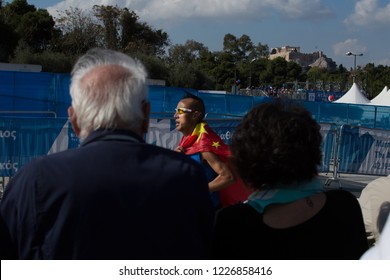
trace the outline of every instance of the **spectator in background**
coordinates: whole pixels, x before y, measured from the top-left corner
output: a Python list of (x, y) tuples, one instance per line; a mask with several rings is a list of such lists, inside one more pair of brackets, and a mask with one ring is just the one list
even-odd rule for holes
[(380, 236), (380, 237), (377, 243), (366, 252), (364, 254), (361, 258), (363, 260), (390, 260), (390, 218), (388, 217)]
[(383, 233), (382, 232), (388, 217), (390, 213), (390, 201), (386, 201), (382, 203), (379, 209), (379, 213), (377, 218), (377, 222), (376, 223), (379, 234)]
[(121, 53), (109, 50), (93, 49), (79, 59), (73, 69), (70, 89), (72, 104), (68, 111), (74, 131), (82, 140), (80, 147), (36, 159), (19, 171), (9, 184), (0, 205), (0, 235), (1, 259), (206, 259), (210, 257), (212, 224), (214, 212), (208, 191), (207, 181), (200, 166), (184, 155), (157, 146), (146, 144), (141, 137), (148, 130), (150, 105), (148, 101), (145, 68), (141, 63)]
[(376, 179), (371, 182), (363, 189), (359, 198), (359, 202), (362, 210), (364, 222), (368, 239), (371, 244), (375, 243), (379, 238), (379, 233), (377, 223), (377, 221), (381, 205), (386, 201), (390, 201), (390, 175), (386, 177), (381, 177)]
[(381, 204), (379, 211), (376, 224), (378, 233), (377, 239), (375, 240), (375, 244), (360, 258), (363, 260), (390, 260), (390, 221), (389, 217), (390, 209), (390, 201), (386, 201)]
[(208, 125), (204, 120), (205, 114), (205, 106), (203, 100), (197, 96), (188, 93), (178, 103), (174, 117), (176, 124), (176, 129), (183, 134), (178, 147), (174, 150), (188, 155), (202, 165), (209, 182), (209, 190), (211, 194), (215, 208), (223, 207), (246, 200), (250, 192), (242, 184), (239, 178), (235, 176), (234, 169), (229, 165), (228, 160), (230, 153), (229, 148), (213, 130)]
[(239, 204), (222, 209), (216, 217), (214, 245), (214, 257), (219, 259), (359, 259), (368, 248), (361, 211), (356, 198), (349, 192), (342, 190), (325, 191), (321, 182), (318, 178), (318, 169), (322, 156), (320, 127), (307, 110), (300, 106), (280, 101), (258, 105), (249, 112), (234, 132), (231, 144), (232, 158), (239, 174), (246, 185), (256, 190), (249, 198), (247, 203)]

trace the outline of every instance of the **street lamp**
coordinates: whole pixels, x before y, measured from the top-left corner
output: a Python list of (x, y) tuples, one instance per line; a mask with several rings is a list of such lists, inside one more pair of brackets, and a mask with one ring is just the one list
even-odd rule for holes
[(359, 56), (363, 56), (363, 53), (356, 54), (351, 52), (347, 52), (346, 55), (349, 56), (354, 56), (354, 70), (353, 79), (353, 83), (355, 83), (356, 71), (356, 57)]
[(251, 65), (255, 60), (256, 62), (257, 58), (253, 58), (250, 62), (249, 65), (250, 63), (249, 67), (250, 65), (250, 70), (249, 85), (249, 89), (251, 89), (252, 79), (252, 69)]

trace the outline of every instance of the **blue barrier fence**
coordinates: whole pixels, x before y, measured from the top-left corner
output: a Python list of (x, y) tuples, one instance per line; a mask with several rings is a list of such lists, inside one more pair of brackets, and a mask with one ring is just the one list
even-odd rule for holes
[(339, 172), (362, 174), (385, 175), (390, 174), (390, 131), (360, 127), (355, 127), (347, 125), (343, 125), (341, 128), (341, 136), (340, 138), (341, 142), (339, 152)]
[[(24, 72), (0, 71), (0, 110), (1, 116), (9, 116), (44, 117), (48, 116), (46, 112), (53, 112), (54, 117), (67, 117), (67, 109), (71, 102), (69, 92), (70, 78), (70, 74), (40, 73)], [(268, 97), (256, 97), (203, 93), (192, 89), (149, 85), (149, 98), (151, 102), (151, 110), (155, 117), (164, 116), (168, 113), (173, 113), (174, 109), (181, 98), (188, 92), (199, 96), (204, 99), (209, 114), (223, 118), (243, 116), (248, 110), (256, 104), (268, 100)]]
[[(49, 117), (67, 117), (67, 109), (71, 102), (69, 94), (70, 74), (43, 73), (0, 71), (0, 116)], [(269, 100), (272, 98), (261, 96), (246, 96), (227, 94), (220, 94), (201, 92), (193, 89), (169, 87), (150, 85), (149, 90), (149, 97), (151, 102), (152, 118), (168, 117), (172, 114), (178, 102), (187, 91), (200, 97), (205, 101), (207, 112), (211, 118), (231, 118), (242, 117), (255, 105)], [(390, 106), (359, 105), (334, 103), (328, 102), (326, 97), (331, 92), (307, 92), (310, 101), (294, 101), (300, 102), (310, 111), (319, 123), (334, 123), (340, 126), (344, 124), (383, 129), (390, 129)], [(341, 93), (334, 93), (335, 98), (339, 97)]]
[[(36, 157), (65, 150), (79, 146), (79, 141), (68, 122), (66, 118), (37, 118), (33, 119), (19, 118), (0, 118), (0, 176), (12, 177), (21, 167)], [(327, 123), (321, 123), (321, 132), (323, 139), (322, 149), (323, 153), (323, 160), (318, 169), (322, 172), (331, 172), (331, 166), (338, 162), (339, 172), (362, 174), (387, 175), (390, 171), (390, 131), (377, 129), (349, 126), (345, 125), (340, 127), (335, 124)], [(175, 129), (175, 124), (172, 118), (155, 119), (150, 120), (150, 128), (145, 138), (146, 142), (171, 149), (176, 147), (181, 136)], [(209, 124), (228, 145), (235, 128), (239, 123), (241, 119), (207, 119)]]
[(39, 115), (40, 114), (22, 113), (23, 112), (46, 112), (44, 111), (54, 112), (57, 117), (67, 117), (67, 109), (70, 103), (69, 89), (70, 79), (70, 74), (41, 73), (27, 72), (0, 71), (0, 111), (13, 111), (18, 113), (9, 113), (6, 115), (17, 116), (23, 114), (23, 116), (45, 117), (45, 114)]
[[(78, 146), (78, 140), (69, 126), (67, 120), (67, 109), (70, 104), (69, 88), (70, 74), (41, 73), (0, 71), (0, 176), (13, 176), (16, 170), (23, 166), (34, 157)], [(298, 101), (310, 111), (315, 119), (321, 124), (321, 132), (324, 140), (323, 145), (324, 158), (319, 169), (323, 172), (328, 172), (332, 164), (339, 164), (339, 171), (366, 174), (385, 175), (389, 174), (390, 118), (390, 107), (365, 105), (343, 104), (326, 102), (323, 95), (321, 102), (309, 101)], [(149, 86), (149, 95), (152, 109), (150, 129), (146, 137), (146, 142), (173, 149), (181, 137), (175, 130), (174, 122), (171, 118), (177, 104), (186, 92), (200, 96), (205, 102), (207, 111), (207, 119), (211, 127), (215, 129), (222, 139), (228, 143), (241, 117), (257, 104), (269, 101), (269, 97), (243, 96), (228, 94), (213, 94), (182, 88), (155, 86)]]
[(322, 148), (323, 157), (321, 165), (319, 167), (319, 171), (322, 172), (330, 172), (331, 170), (331, 165), (334, 161), (337, 142), (337, 135), (338, 137), (337, 130), (337, 125), (329, 123), (323, 123), (322, 122), (320, 131), (323, 139)]

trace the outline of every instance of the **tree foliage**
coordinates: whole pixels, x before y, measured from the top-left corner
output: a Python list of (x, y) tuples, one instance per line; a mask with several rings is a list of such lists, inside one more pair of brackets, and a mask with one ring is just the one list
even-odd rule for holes
[(0, 43), (0, 60), (6, 62), (11, 61), (17, 49), (22, 50), (22, 46), (28, 46), (28, 48), (34, 52), (41, 52), (45, 50), (50, 46), (52, 35), (55, 31), (54, 27), (55, 23), (53, 19), (46, 10), (40, 9), (37, 10), (34, 5), (29, 5), (26, 0), (14, 0), (13, 2), (0, 5), (0, 29), (2, 38), (7, 38), (8, 41)]
[(60, 52), (64, 52), (65, 54), (78, 56), (84, 53), (91, 48), (100, 47), (104, 47), (103, 40), (104, 42), (102, 28), (94, 19), (92, 14), (80, 9), (71, 7), (71, 8), (60, 13), (60, 16), (56, 20), (58, 28), (62, 31), (61, 35), (58, 39), (56, 49)]
[(210, 66), (212, 59), (210, 56), (210, 50), (201, 43), (189, 39), (184, 45), (175, 45), (170, 48), (167, 60), (171, 74), (170, 76), (169, 83), (176, 86), (183, 86), (202, 89), (213, 87), (212, 82), (208, 76), (207, 70), (209, 69), (206, 65)]
[(3, 38), (7, 38), (7, 40), (0, 40), (0, 61), (3, 62), (7, 62), (12, 55), (15, 48), (16, 48), (18, 40), (18, 36), (17, 34), (11, 25), (5, 21), (4, 10), (2, 6), (0, 4), (0, 33), (2, 37)]
[(95, 5), (93, 8), (93, 15), (98, 20), (104, 34), (103, 38), (104, 40), (103, 47), (130, 53), (141, 53), (151, 55), (163, 55), (165, 52), (165, 47), (168, 46), (168, 34), (160, 30), (156, 30), (154, 29), (146, 23), (140, 21), (139, 18), (134, 11), (130, 11), (126, 8), (122, 9), (116, 6), (101, 6)]
[(93, 13), (96, 18), (102, 23), (98, 24), (102, 27), (101, 28), (104, 33), (103, 39), (104, 41), (103, 43), (104, 47), (111, 49), (119, 49), (119, 41), (120, 19), (121, 10), (117, 7), (109, 6), (103, 6), (93, 5)]
[(45, 72), (70, 72), (72, 66), (77, 57), (94, 47), (110, 48), (135, 56), (144, 63), (151, 78), (165, 80), (167, 85), (200, 89), (212, 89), (230, 91), (237, 82), (240, 88), (255, 87), (289, 87), (293, 84), (304, 83), (311, 89), (328, 90), (346, 90), (352, 85), (353, 73), (359, 86), (371, 99), (390, 83), (390, 66), (368, 64), (363, 68), (358, 68), (356, 74), (340, 65), (334, 71), (312, 67), (303, 68), (294, 62), (279, 58), (272, 60), (267, 59), (270, 53), (268, 45), (260, 43), (255, 44), (248, 35), (244, 34), (239, 37), (229, 33), (223, 37), (223, 50), (211, 52), (203, 43), (189, 40), (183, 44), (171, 44), (167, 33), (160, 29), (156, 29), (141, 20), (134, 11), (116, 6), (95, 5), (90, 11), (71, 7), (60, 14), (55, 20), (47, 11), (28, 4), (26, 0), (15, 0), (6, 3), (0, 0), (0, 33), (5, 40), (0, 40), (0, 62), (8, 62), (41, 64)]

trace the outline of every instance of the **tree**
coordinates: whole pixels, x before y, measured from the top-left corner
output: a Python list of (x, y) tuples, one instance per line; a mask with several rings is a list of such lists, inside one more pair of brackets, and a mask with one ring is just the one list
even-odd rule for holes
[(41, 52), (48, 49), (51, 41), (55, 23), (53, 19), (46, 10), (40, 9), (35, 11), (26, 13), (20, 17), (20, 20), (16, 28), (16, 31), (19, 35), (20, 40), (24, 42), (35, 52)]
[(49, 48), (53, 33), (55, 32), (54, 21), (47, 11), (42, 9), (37, 10), (34, 5), (29, 5), (26, 0), (15, 0), (1, 7), (0, 22), (0, 28), (3, 38), (7, 38), (7, 41), (0, 44), (1, 59), (9, 61), (16, 52), (22, 50), (27, 47), (29, 49), (33, 52), (41, 52)]
[(302, 74), (302, 67), (298, 64), (297, 63), (292, 61), (288, 61), (287, 64), (286, 78), (286, 82), (299, 81)]
[(233, 55), (238, 55), (239, 52), (237, 42), (237, 38), (233, 35), (229, 33), (225, 35), (223, 41), (223, 51), (227, 52)]
[(2, 5), (2, 2), (0, 0), (0, 33), (2, 37), (3, 38), (7, 38), (7, 40), (0, 40), (0, 62), (8, 62), (10, 58), (13, 54), (15, 48), (16, 48), (18, 40), (18, 36), (14, 29), (10, 24), (5, 21), (4, 9)]
[(269, 62), (268, 58), (264, 57), (260, 57), (262, 58), (257, 58), (252, 64), (252, 73), (251, 77), (252, 77), (251, 85), (256, 87), (257, 86), (264, 86), (266, 85), (265, 80), (263, 80), (260, 78), (262, 73), (265, 73)]
[(267, 71), (268, 73), (269, 71), (273, 78), (272, 80), (272, 84), (277, 87), (282, 87), (284, 82), (286, 81), (287, 71), (287, 61), (283, 58), (279, 57), (275, 59), (270, 61), (269, 67), (267, 67)]
[(205, 89), (210, 88), (206, 85), (207, 79), (206, 75), (202, 72), (193, 64), (186, 65), (178, 65), (171, 70), (170, 84), (173, 86), (190, 88), (201, 89)]
[(4, 19), (6, 23), (11, 25), (12, 27), (17, 28), (20, 22), (22, 16), (30, 12), (35, 12), (36, 10), (35, 6), (31, 5), (28, 4), (26, 0), (14, 0), (10, 3), (8, 3), (4, 6), (3, 11)]
[(177, 44), (171, 47), (168, 52), (169, 54), (168, 59), (170, 64), (185, 64), (196, 63), (200, 58), (202, 52), (207, 52), (208, 50), (203, 44), (192, 40), (188, 40), (184, 45), (181, 45)]
[(176, 86), (181, 86), (186, 85), (193, 88), (200, 89), (209, 89), (210, 87), (214, 87), (213, 77), (210, 77), (210, 70), (208, 67), (212, 62), (212, 58), (207, 48), (201, 43), (189, 39), (183, 46), (178, 44), (173, 46), (169, 49), (167, 61), (169, 65), (171, 74), (170, 77), (170, 84)]
[(230, 34), (226, 34), (224, 37), (223, 46), (223, 51), (230, 53), (235, 56), (236, 62), (237, 62), (249, 57), (252, 53), (252, 57), (254, 54), (255, 49), (251, 40), (249, 36), (244, 34), (239, 38), (237, 39), (234, 35)]
[(42, 66), (42, 72), (69, 73), (71, 70), (76, 58), (67, 56), (63, 53), (58, 53), (50, 51), (44, 51), (40, 53), (33, 52), (27, 47), (22, 47), (21, 49), (16, 51), (15, 57), (12, 59), (11, 63), (29, 64), (37, 64)]
[(213, 70), (216, 83), (215, 89), (220, 90), (230, 91), (235, 82), (237, 78), (237, 72), (236, 67), (234, 61), (234, 55), (231, 53), (222, 51), (215, 53), (215, 66)]
[(170, 77), (169, 74), (169, 70), (168, 66), (163, 59), (160, 58), (156, 56), (148, 55), (147, 55), (143, 53), (138, 53), (133, 55), (140, 60), (144, 65), (147, 69), (148, 75), (151, 79), (158, 79), (166, 81), (168, 81)]
[[(239, 38), (237, 38), (233, 35), (228, 33), (224, 36), (223, 47), (223, 51), (231, 55), (231, 61), (233, 64), (234, 76), (236, 80), (240, 78), (240, 85), (243, 87), (248, 87), (250, 84), (253, 85), (259, 81), (264, 79), (267, 75), (263, 74), (261, 75), (263, 79), (260, 78), (260, 72), (265, 70), (263, 69), (265, 68), (264, 63), (267, 61), (269, 53), (269, 46), (259, 43), (255, 46), (248, 35), (244, 34)], [(225, 83), (224, 87), (226, 88), (229, 86)], [(234, 84), (234, 80), (230, 85), (230, 87)]]
[(323, 68), (316, 67), (312, 67), (307, 71), (306, 76), (307, 74), (307, 80), (308, 80), (310, 85), (311, 85), (310, 89), (317, 89), (318, 86), (316, 85), (321, 84), (326, 80), (326, 76), (327, 70)]
[(356, 79), (359, 84), (361, 84), (361, 88), (363, 88), (366, 93), (367, 97), (372, 99), (378, 95), (386, 85), (389, 85), (390, 79), (390, 67), (388, 66), (380, 65), (376, 66), (372, 63), (368, 63), (361, 71), (358, 71)]
[(169, 41), (168, 34), (161, 29), (157, 30), (154, 29), (146, 23), (139, 22), (139, 18), (134, 11), (130, 11), (126, 8), (121, 11), (121, 16), (120, 21), (122, 30), (120, 39), (121, 45), (123, 51), (132, 53), (135, 52), (141, 52), (145, 54), (150, 55), (163, 56), (165, 53), (165, 48), (169, 45)]
[[(139, 16), (133, 11), (115, 6), (102, 6), (96, 5), (89, 11), (71, 7), (59, 15), (54, 26), (54, 19), (45, 10), (37, 9), (25, 0), (14, 0), (8, 4), (0, 0), (0, 33), (5, 40), (0, 40), (0, 61), (9, 62), (42, 64), (44, 71), (69, 72), (72, 65), (78, 56), (95, 47), (103, 47), (121, 51), (138, 58), (146, 65), (150, 78), (166, 80), (168, 85), (192, 87), (198, 89), (213, 89), (230, 91), (236, 80), (240, 80), (240, 87), (255, 85), (280, 87), (285, 83), (309, 81), (312, 89), (345, 91), (351, 86), (351, 72), (341, 65), (333, 70), (306, 67), (303, 72), (299, 65), (280, 58), (270, 61), (268, 57), (270, 52), (268, 45), (259, 43), (255, 45), (247, 34), (237, 37), (229, 33), (223, 37), (223, 50), (212, 52), (203, 44), (189, 39), (184, 45), (170, 45), (168, 34), (160, 29), (155, 29), (145, 22), (141, 22)], [(367, 64), (364, 68), (358, 67), (355, 80), (371, 99), (390, 83), (390, 66)]]
[(124, 9), (122, 13), (121, 14), (120, 22), (122, 27), (121, 31), (120, 42), (121, 49), (125, 50), (129, 43), (130, 42), (135, 39), (134, 38), (134, 34), (137, 32), (138, 28), (138, 22), (139, 18), (134, 11), (129, 11), (128, 9)]
[(58, 40), (58, 50), (66, 54), (78, 56), (95, 47), (104, 47), (104, 40), (102, 28), (95, 20), (92, 14), (78, 8), (71, 8), (60, 13), (60, 17), (56, 19), (57, 25), (62, 32), (62, 36)]
[(119, 36), (118, 36), (120, 28), (120, 17), (121, 11), (118, 7), (108, 6), (104, 6), (94, 5), (93, 10), (94, 16), (101, 21), (102, 28), (104, 32), (104, 46), (110, 49), (117, 50), (119, 47)]
[(269, 53), (269, 49), (268, 45), (262, 45), (261, 43), (257, 43), (259, 44), (254, 48), (255, 53), (255, 57), (258, 58), (268, 58), (270, 51)]

